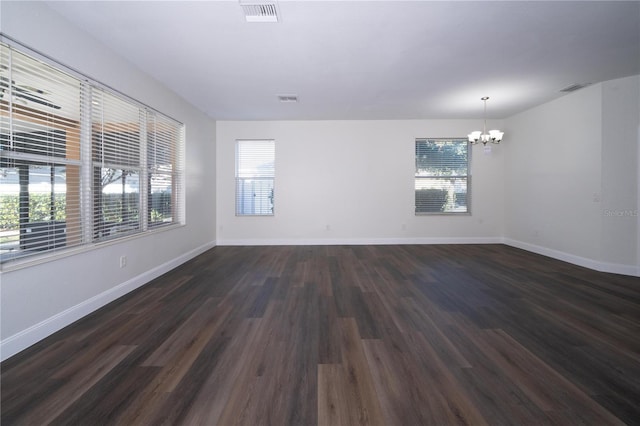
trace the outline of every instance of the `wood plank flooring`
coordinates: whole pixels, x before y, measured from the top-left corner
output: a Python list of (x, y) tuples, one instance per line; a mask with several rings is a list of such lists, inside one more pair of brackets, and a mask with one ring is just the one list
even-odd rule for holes
[(593, 425), (640, 424), (640, 279), (596, 272), (502, 245), (411, 245), (407, 246), (324, 246), (216, 247), (2, 363), (1, 368), (1, 425), (331, 425)]

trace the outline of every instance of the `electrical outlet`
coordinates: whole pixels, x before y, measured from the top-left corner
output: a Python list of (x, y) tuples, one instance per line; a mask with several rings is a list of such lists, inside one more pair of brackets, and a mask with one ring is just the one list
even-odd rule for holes
[(120, 268), (124, 268), (127, 264), (127, 260), (126, 256), (120, 256), (119, 262), (120, 266)]

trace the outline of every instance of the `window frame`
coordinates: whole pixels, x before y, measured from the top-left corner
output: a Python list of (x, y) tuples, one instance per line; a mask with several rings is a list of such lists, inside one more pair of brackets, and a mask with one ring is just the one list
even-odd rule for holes
[[(414, 146), (415, 150), (415, 154), (414, 158), (415, 162), (414, 185), (414, 215), (419, 216), (470, 216), (472, 211), (471, 207), (472, 199), (472, 174), (471, 169), (472, 151), (466, 137), (453, 137), (449, 138), (416, 138)], [(423, 143), (428, 141), (439, 143), (453, 142), (465, 147), (466, 151), (466, 174), (419, 174), (418, 157), (418, 144)], [(451, 210), (447, 211), (419, 211), (418, 190), (421, 181), (432, 180), (451, 180), (454, 179), (465, 180), (465, 211), (459, 211)], [(451, 183), (444, 206), (448, 202), (449, 194), (454, 191), (455, 184)]]
[[(183, 226), (185, 222), (185, 192), (184, 179), (185, 125), (178, 121), (120, 92), (94, 80), (0, 33), (0, 46), (7, 76), (3, 78), (1, 105), (3, 144), (0, 154), (2, 168), (15, 164), (21, 167), (30, 164), (41, 166), (74, 168), (72, 217), (67, 213), (63, 226), (65, 235), (70, 230), (73, 234), (71, 244), (67, 235), (43, 248), (34, 250), (26, 249), (29, 238), (22, 239), (24, 219), (20, 219), (20, 238), (8, 248), (3, 242), (0, 247), (0, 271), (12, 270), (95, 248), (106, 243), (113, 243), (126, 238), (141, 237), (160, 230)], [(139, 159), (136, 164), (98, 159), (94, 156), (95, 133), (93, 115), (97, 106), (92, 94), (102, 92), (141, 112), (136, 142), (133, 146)], [(136, 172), (138, 183), (136, 197), (138, 227), (107, 238), (95, 234), (101, 230), (96, 215), (97, 190), (101, 183), (95, 175), (97, 170), (115, 166)], [(37, 87), (43, 89), (43, 100), (47, 90), (79, 103), (80, 109), (72, 113), (59, 114), (60, 108), (41, 102), (30, 102), (35, 95), (27, 96), (25, 91), (13, 77), (14, 67), (23, 65), (19, 76), (24, 79), (38, 78), (45, 82)], [(162, 155), (171, 161), (170, 166), (151, 164), (147, 157), (147, 146), (156, 142), (147, 139), (147, 129), (158, 120), (162, 122), (164, 132), (170, 129), (170, 140), (163, 134), (161, 143), (170, 146), (162, 149), (171, 153)], [(73, 126), (73, 133), (53, 141), (54, 147), (45, 146), (48, 142), (38, 142), (37, 133), (44, 127), (44, 132), (53, 133), (61, 130), (69, 131), (65, 126)], [(152, 215), (153, 201), (152, 190), (167, 192), (169, 198), (160, 197), (166, 213)], [(68, 79), (80, 90), (67, 91), (57, 83), (58, 78)], [(15, 142), (23, 128), (27, 130), (23, 153)], [(71, 148), (74, 154), (70, 157), (58, 152), (56, 146), (63, 150)], [(53, 227), (48, 232), (58, 232), (58, 224), (55, 217), (50, 220)], [(152, 176), (158, 173), (163, 176), (152, 183)], [(67, 197), (63, 209), (67, 210), (69, 206)], [(11, 226), (8, 231), (15, 232), (18, 228)], [(52, 76), (50, 81), (40, 76)], [(70, 190), (67, 181), (66, 194)]]

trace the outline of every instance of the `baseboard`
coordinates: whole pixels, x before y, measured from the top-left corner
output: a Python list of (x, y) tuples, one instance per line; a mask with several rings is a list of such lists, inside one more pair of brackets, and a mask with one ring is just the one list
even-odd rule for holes
[(327, 239), (323, 238), (311, 239), (220, 239), (215, 243), (219, 246), (236, 246), (301, 245), (378, 245), (443, 244), (504, 244), (584, 267), (601, 272), (612, 273), (633, 276), (640, 276), (640, 267), (633, 265), (626, 265), (603, 262), (590, 259), (553, 249), (502, 237), (446, 237), (442, 238), (434, 237), (421, 237), (417, 238), (341, 238)]
[(201, 246), (135, 277), (57, 314), (9, 337), (0, 342), (0, 360), (3, 361), (78, 320), (124, 295), (138, 288), (196, 256), (214, 247), (216, 243), (212, 242)]
[(220, 239), (215, 243), (219, 246), (255, 246), (304, 245), (391, 245), (450, 244), (499, 244), (503, 242), (502, 238), (496, 237), (440, 238), (436, 237), (423, 237), (419, 238), (331, 238), (303, 239)]
[(549, 248), (536, 245), (516, 240), (505, 238), (503, 240), (504, 244), (549, 257), (576, 265), (584, 267), (601, 272), (633, 276), (640, 276), (640, 271), (637, 265), (624, 265), (598, 261)]

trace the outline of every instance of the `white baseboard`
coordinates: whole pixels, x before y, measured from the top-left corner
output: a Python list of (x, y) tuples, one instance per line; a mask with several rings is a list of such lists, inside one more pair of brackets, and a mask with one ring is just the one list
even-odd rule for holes
[(503, 238), (497, 237), (439, 238), (424, 237), (419, 238), (343, 238), (325, 239), (321, 238), (313, 239), (220, 239), (215, 243), (219, 246), (252, 246), (305, 245), (401, 245), (422, 244), (426, 245), (431, 244), (499, 244), (503, 242)]
[(616, 264), (598, 261), (553, 249), (532, 244), (516, 240), (505, 238), (503, 240), (504, 244), (542, 255), (601, 272), (619, 274), (633, 276), (640, 276), (640, 271), (637, 265), (630, 265)]
[(211, 242), (201, 246), (139, 275), (110, 289), (80, 303), (5, 339), (0, 342), (0, 360), (3, 361), (89, 314), (124, 295), (136, 289), (198, 255), (214, 247), (215, 243)]
[(590, 259), (553, 249), (507, 238), (499, 237), (451, 237), (447, 238), (429, 237), (422, 237), (418, 238), (359, 238), (313, 239), (221, 239), (216, 242), (218, 246), (247, 246), (290, 245), (379, 245), (440, 244), (504, 244), (594, 270), (601, 272), (612, 273), (633, 276), (640, 276), (640, 267), (635, 265), (626, 265), (603, 262)]

